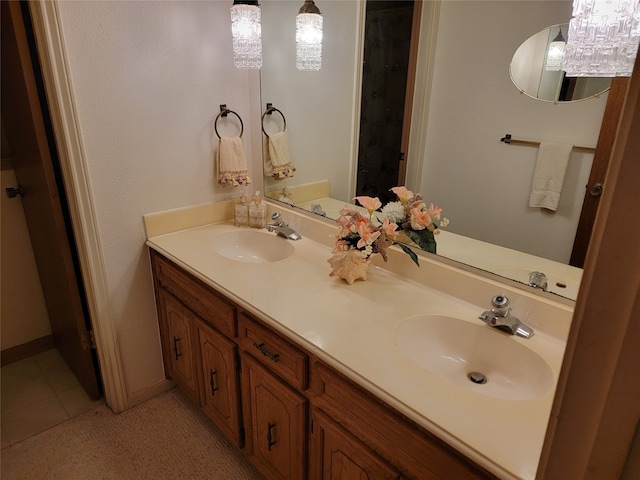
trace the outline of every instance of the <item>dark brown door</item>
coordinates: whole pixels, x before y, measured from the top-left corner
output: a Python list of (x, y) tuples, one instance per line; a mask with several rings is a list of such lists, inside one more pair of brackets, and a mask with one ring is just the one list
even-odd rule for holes
[(366, 1), (366, 12), (359, 141), (356, 194), (379, 197), (383, 204), (395, 198), (389, 191), (391, 187), (405, 184), (406, 170), (406, 154), (408, 147), (419, 34), (421, 1), (407, 0)]
[(49, 126), (46, 101), (41, 100), (42, 86), (38, 82), (41, 78), (33, 46), (26, 3), (2, 1), (1, 6), (2, 37), (1, 54), (1, 77), (2, 119), (18, 183), (23, 193), (23, 206), (56, 346), (91, 398), (98, 399), (101, 395), (95, 350), (91, 349), (89, 334), (90, 323), (85, 303), (70, 222), (52, 134)]
[(605, 185), (606, 176), (609, 166), (611, 155), (619, 124), (623, 106), (629, 85), (629, 77), (616, 77), (612, 81), (598, 141), (586, 190), (583, 204), (570, 261), (570, 265), (582, 268), (584, 263), (599, 205), (600, 197)]

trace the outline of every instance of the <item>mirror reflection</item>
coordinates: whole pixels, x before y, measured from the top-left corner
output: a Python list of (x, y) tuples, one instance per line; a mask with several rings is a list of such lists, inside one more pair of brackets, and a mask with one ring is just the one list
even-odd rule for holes
[[(582, 271), (568, 265), (594, 154), (574, 150), (569, 160), (558, 208), (554, 213), (528, 205), (538, 148), (500, 143), (506, 132), (525, 140), (558, 142), (595, 147), (608, 93), (584, 101), (555, 103), (538, 101), (514, 89), (508, 70), (515, 52), (526, 39), (550, 25), (567, 22), (571, 15), (572, 1), (547, 2), (460, 1), (454, 2), (421, 2), (415, 71), (415, 90), (411, 96), (410, 127), (405, 155), (406, 178), (397, 181), (440, 207), (451, 222), (437, 238), (439, 255), (527, 283), (531, 271), (544, 271), (551, 291), (574, 299)], [(266, 194), (336, 219), (340, 208), (356, 195), (357, 163), (360, 133), (360, 116), (365, 14), (368, 2), (323, 1), (319, 6), (324, 16), (323, 63), (319, 72), (302, 72), (295, 69), (294, 12), (291, 2), (274, 0), (263, 4), (263, 34), (264, 66), (261, 72), (263, 111), (269, 101), (286, 115), (288, 144), (296, 175), (282, 180), (265, 177)], [(267, 132), (283, 130), (276, 114), (264, 124)]]
[(534, 98), (554, 102), (577, 101), (600, 95), (610, 87), (611, 78), (601, 77), (567, 77), (561, 66), (569, 23), (565, 23), (548, 27), (525, 40), (515, 52), (510, 65), (510, 72), (513, 83), (522, 92)]

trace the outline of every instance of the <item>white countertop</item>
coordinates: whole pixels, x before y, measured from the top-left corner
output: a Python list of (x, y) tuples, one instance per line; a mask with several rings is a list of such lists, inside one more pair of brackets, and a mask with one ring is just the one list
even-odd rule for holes
[[(407, 317), (425, 313), (445, 315), (484, 325), (477, 317), (489, 304), (478, 305), (438, 290), (426, 284), (407, 279), (377, 266), (371, 265), (367, 281), (356, 281), (352, 286), (335, 277), (329, 277), (330, 267), (326, 260), (332, 255), (325, 239), (315, 242), (304, 231), (302, 240), (291, 242), (296, 252), (284, 261), (259, 264), (244, 263), (225, 258), (210, 249), (218, 234), (239, 228), (227, 223), (205, 225), (149, 238), (147, 244), (174, 261), (349, 377), (499, 477), (506, 479), (534, 479), (556, 385), (544, 396), (533, 400), (506, 401), (475, 393), (434, 376), (404, 355), (393, 339), (395, 328)], [(552, 325), (554, 315), (544, 314), (532, 339), (508, 337), (515, 342), (523, 342), (547, 361), (557, 379), (564, 350), (564, 341), (555, 334), (546, 334), (541, 325)], [(534, 317), (540, 308), (553, 312), (556, 307), (544, 299), (541, 308), (526, 293), (518, 304)], [(427, 277), (437, 274), (439, 266), (423, 258), (421, 272)], [(489, 282), (460, 271), (461, 284)], [(561, 323), (572, 317), (566, 307), (557, 306)], [(479, 284), (479, 288), (500, 293), (495, 283), (488, 286)], [(559, 330), (568, 332), (568, 324)]]

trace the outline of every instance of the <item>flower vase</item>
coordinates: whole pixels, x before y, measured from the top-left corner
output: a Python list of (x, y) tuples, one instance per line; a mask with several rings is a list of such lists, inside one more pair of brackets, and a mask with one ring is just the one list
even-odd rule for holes
[(350, 285), (359, 279), (366, 280), (368, 268), (371, 262), (371, 256), (364, 258), (359, 250), (347, 250), (334, 254), (328, 261), (332, 268), (330, 276), (337, 276), (343, 279)]

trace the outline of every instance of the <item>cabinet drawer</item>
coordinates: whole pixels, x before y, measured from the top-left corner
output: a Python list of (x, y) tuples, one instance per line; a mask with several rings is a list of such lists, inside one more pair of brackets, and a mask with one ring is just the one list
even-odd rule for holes
[(322, 409), (336, 421), (358, 438), (369, 445), (376, 453), (391, 463), (409, 478), (423, 480), (451, 480), (496, 479), (493, 475), (471, 461), (441, 440), (425, 430), (361, 388), (339, 373), (319, 361), (313, 364), (311, 372), (311, 389), (312, 403)]
[(308, 356), (290, 343), (261, 325), (241, 311), (238, 316), (239, 338), (240, 345), (248, 352), (252, 354), (255, 358), (292, 385), (304, 391), (308, 385)]
[(192, 310), (224, 334), (232, 338), (236, 336), (236, 309), (234, 305), (216, 293), (209, 287), (181, 270), (168, 260), (153, 251), (154, 270), (159, 284), (178, 298)]

